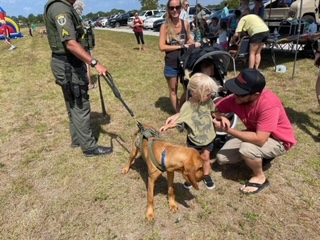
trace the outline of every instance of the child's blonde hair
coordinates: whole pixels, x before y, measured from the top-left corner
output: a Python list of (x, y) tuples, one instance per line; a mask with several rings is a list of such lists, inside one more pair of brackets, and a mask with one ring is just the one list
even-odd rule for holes
[(211, 94), (209, 93), (213, 94), (217, 92), (218, 88), (217, 84), (211, 78), (205, 74), (201, 73), (195, 73), (190, 79), (188, 85), (188, 89), (193, 93), (198, 93), (200, 96), (200, 100), (202, 103), (206, 95)]

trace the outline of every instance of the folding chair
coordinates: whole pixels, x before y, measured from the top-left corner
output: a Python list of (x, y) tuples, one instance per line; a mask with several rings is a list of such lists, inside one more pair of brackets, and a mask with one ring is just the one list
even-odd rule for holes
[(249, 56), (250, 41), (249, 37), (245, 36), (246, 37), (242, 37), (238, 46), (238, 49), (234, 51), (233, 50), (229, 50), (230, 55), (232, 56), (233, 60), (234, 69), (236, 69), (236, 64), (235, 66), (236, 61), (242, 61), (246, 62)]

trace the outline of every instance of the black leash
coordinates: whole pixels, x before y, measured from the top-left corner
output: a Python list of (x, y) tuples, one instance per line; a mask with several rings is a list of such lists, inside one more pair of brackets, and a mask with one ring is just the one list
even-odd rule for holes
[(100, 75), (98, 75), (98, 84), (100, 96), (102, 111), (104, 117), (108, 116), (107, 115), (106, 109), (103, 96), (102, 91), (100, 79)]
[[(136, 119), (134, 114), (133, 112), (128, 106), (122, 98), (120, 93), (117, 87), (114, 82), (112, 75), (109, 73), (108, 72), (105, 76), (103, 75), (104, 78), (109, 86), (112, 90), (114, 94), (120, 101), (124, 106), (127, 110), (133, 119), (137, 122), (137, 127), (138, 125), (139, 130), (143, 131), (145, 130), (142, 124)], [(101, 98), (101, 101), (103, 101), (103, 98)], [(98, 80), (99, 82), (99, 77)], [(104, 102), (103, 105), (104, 107)]]

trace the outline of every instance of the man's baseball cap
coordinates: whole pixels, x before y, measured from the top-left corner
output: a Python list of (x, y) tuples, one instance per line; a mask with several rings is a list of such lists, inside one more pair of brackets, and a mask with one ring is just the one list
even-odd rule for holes
[(229, 91), (235, 94), (240, 95), (253, 94), (257, 92), (262, 92), (266, 84), (265, 79), (265, 78), (259, 71), (255, 69), (247, 68), (242, 71), (236, 78), (232, 79), (226, 81), (224, 87)]

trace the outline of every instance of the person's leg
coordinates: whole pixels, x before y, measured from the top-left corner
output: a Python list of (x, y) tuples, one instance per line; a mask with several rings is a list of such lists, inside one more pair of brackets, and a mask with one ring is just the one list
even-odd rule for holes
[(261, 52), (264, 46), (264, 43), (259, 43), (256, 54), (255, 59), (255, 63), (254, 67), (257, 69), (259, 68), (261, 60)]
[(135, 36), (137, 41), (139, 50), (141, 50), (140, 40), (139, 33), (137, 32), (135, 32)]
[(178, 87), (178, 77), (166, 77), (169, 90), (169, 96), (172, 106), (176, 112), (179, 112), (180, 108), (179, 105), (179, 101), (177, 93)]
[(209, 175), (211, 171), (210, 157), (210, 153), (206, 148), (201, 154), (202, 159), (204, 160), (203, 169), (204, 175)]
[(143, 32), (141, 32), (140, 35), (140, 37), (142, 45), (142, 50), (146, 49), (144, 47), (145, 42), (144, 41), (144, 39)]
[[(282, 143), (271, 138), (270, 137), (263, 147), (259, 147), (253, 144), (244, 142), (241, 145), (239, 151), (243, 160), (244, 160), (247, 166), (252, 170), (253, 174), (248, 182), (253, 183), (262, 184), (266, 182), (266, 177), (264, 173), (262, 168), (263, 158), (272, 158), (283, 155), (286, 151)], [(257, 187), (247, 186), (245, 185), (240, 188), (243, 192), (249, 193), (257, 190)]]
[(218, 162), (220, 165), (229, 164), (234, 164), (239, 162), (242, 161), (241, 156), (239, 152), (239, 149), (242, 142), (241, 140), (236, 138), (231, 138), (233, 139), (228, 140), (218, 152), (216, 155), (216, 158)]
[(259, 44), (257, 43), (250, 43), (249, 59), (249, 68), (255, 68), (256, 60), (256, 56), (259, 46)]

